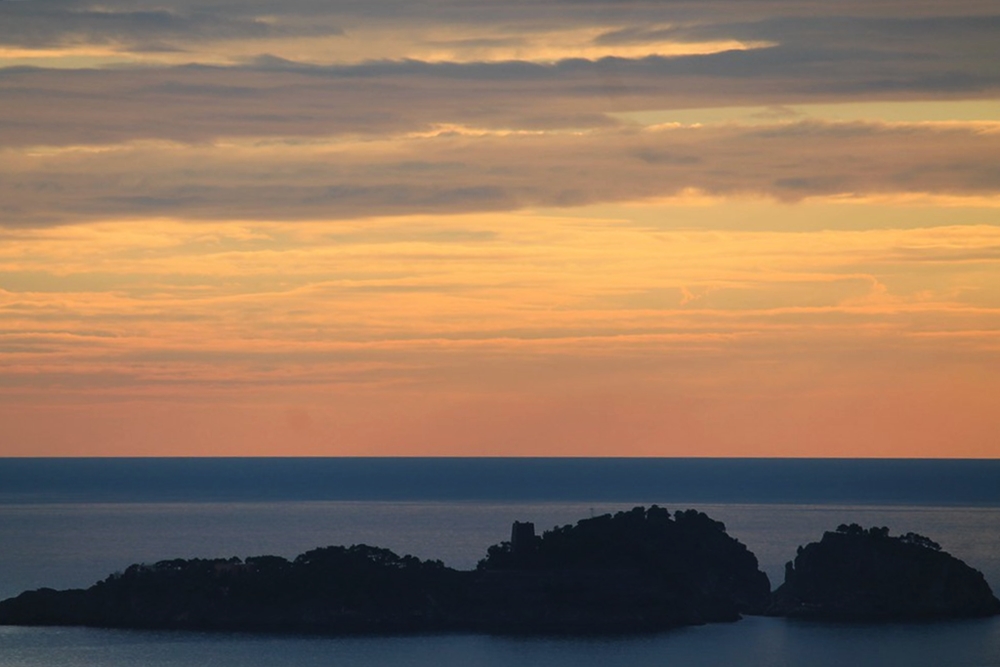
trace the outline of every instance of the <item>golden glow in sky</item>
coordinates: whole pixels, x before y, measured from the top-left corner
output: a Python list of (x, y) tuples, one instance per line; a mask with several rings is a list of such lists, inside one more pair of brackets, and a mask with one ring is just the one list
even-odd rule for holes
[(669, 3), (505, 5), (417, 3), (316, 8), (310, 3), (197, 6), (178, 0), (157, 6), (0, 3), (0, 455), (429, 455), (997, 457), (1000, 450), (1000, 127), (1000, 17), (980, 2), (953, 3), (922, 16), (891, 2)]

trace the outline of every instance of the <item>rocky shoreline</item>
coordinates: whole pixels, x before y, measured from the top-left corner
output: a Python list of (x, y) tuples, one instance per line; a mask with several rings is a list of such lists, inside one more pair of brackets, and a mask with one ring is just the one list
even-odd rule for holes
[(693, 510), (672, 513), (654, 506), (586, 519), (536, 535), (532, 524), (514, 522), (510, 541), (492, 546), (474, 571), (458, 571), (433, 560), (424, 560), (365, 545), (313, 549), (291, 560), (275, 556), (222, 559), (181, 559), (134, 565), (83, 590), (40, 589), (0, 602), (0, 625), (78, 625), (91, 627), (339, 634), (454, 632), (584, 634), (653, 632), (686, 625), (736, 621), (745, 613), (820, 619), (891, 620), (985, 616), (1000, 613), (1000, 604), (979, 572), (940, 550), (930, 539), (915, 535), (889, 537), (887, 529), (845, 526), (802, 548), (786, 569), (785, 581), (774, 593), (754, 554), (727, 533), (723, 524)]

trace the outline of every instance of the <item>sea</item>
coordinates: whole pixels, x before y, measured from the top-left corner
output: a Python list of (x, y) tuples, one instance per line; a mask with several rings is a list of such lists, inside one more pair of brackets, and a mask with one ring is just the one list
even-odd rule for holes
[[(889, 527), (892, 533), (920, 532), (985, 574), (995, 592), (1000, 590), (1000, 461), (967, 460), (468, 458), (125, 458), (0, 459), (0, 599), (34, 588), (83, 588), (131, 564), (175, 558), (275, 555), (290, 557), (317, 546), (369, 544), (467, 569), (474, 567), (489, 545), (508, 539), (512, 521), (533, 521), (539, 531), (600, 514), (655, 504), (673, 511), (693, 508), (725, 523), (728, 532), (753, 551), (776, 588), (797, 548), (844, 523)], [(749, 617), (736, 622), (684, 628), (651, 635), (616, 637), (529, 637), (457, 634), (380, 637), (331, 637), (0, 626), (0, 667), (259, 667), (294, 666), (526, 667), (703, 666), (779, 667), (868, 666), (1000, 667), (1000, 618), (916, 623), (846, 624)]]

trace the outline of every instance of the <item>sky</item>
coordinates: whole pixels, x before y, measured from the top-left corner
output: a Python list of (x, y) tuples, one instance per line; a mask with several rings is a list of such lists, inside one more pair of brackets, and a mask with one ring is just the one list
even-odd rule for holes
[(1000, 7), (992, 0), (240, 0), (0, 0), (0, 456), (509, 456), (1000, 457)]

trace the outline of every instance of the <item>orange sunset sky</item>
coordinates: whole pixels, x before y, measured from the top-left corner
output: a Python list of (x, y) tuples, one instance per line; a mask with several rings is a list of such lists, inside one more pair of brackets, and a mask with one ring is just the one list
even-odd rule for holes
[(1000, 8), (995, 1), (791, 0), (330, 0), (0, 1), (0, 456), (293, 455), (790, 456), (1000, 457)]

